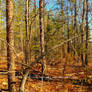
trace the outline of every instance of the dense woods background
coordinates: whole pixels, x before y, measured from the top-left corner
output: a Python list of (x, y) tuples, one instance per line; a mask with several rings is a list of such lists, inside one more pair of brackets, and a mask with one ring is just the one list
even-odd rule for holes
[(46, 91), (53, 92), (92, 92), (92, 58), (92, 24), (92, 1), (90, 0), (0, 0), (0, 92), (8, 91), (9, 92), (48, 92)]

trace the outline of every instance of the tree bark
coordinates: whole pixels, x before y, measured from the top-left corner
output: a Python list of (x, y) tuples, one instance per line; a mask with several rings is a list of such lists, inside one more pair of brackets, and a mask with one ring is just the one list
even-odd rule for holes
[[(76, 20), (77, 16), (77, 0), (74, 0), (74, 10), (75, 8), (74, 14), (75, 12), (74, 17), (74, 32), (75, 30), (74, 35), (75, 35), (77, 31), (77, 18)], [(75, 38), (74, 40), (74, 48), (76, 48), (75, 44), (76, 46), (76, 43)], [(75, 51), (74, 54), (75, 56)]]
[[(35, 37), (34, 37), (35, 42), (34, 42), (36, 47), (37, 43), (37, 41), (36, 43), (37, 39), (36, 39), (35, 38), (36, 37), (37, 38), (37, 36), (38, 35), (37, 32), (37, 11), (36, 0), (34, 0), (34, 7), (35, 19), (35, 24), (34, 22), (35, 29), (35, 33), (36, 31)], [(38, 51), (34, 50), (35, 54), (35, 59), (37, 59), (37, 52)]]
[(25, 84), (29, 73), (32, 67), (42, 59), (46, 54), (43, 55), (39, 57), (33, 62), (29, 65), (30, 66), (25, 69), (25, 73), (23, 77), (22, 78), (19, 90), (19, 92), (25, 92), (24, 88), (25, 90)]
[(85, 9), (85, 0), (84, 0), (83, 5), (83, 10), (82, 19), (81, 32), (81, 57), (82, 65), (84, 65), (83, 52), (83, 38), (84, 26), (84, 21)]
[(12, 0), (6, 0), (6, 24), (7, 28), (6, 26), (7, 35), (7, 39), (6, 37), (7, 41), (7, 55), (8, 69), (9, 72), (8, 77), (8, 86), (9, 92), (16, 92), (15, 83), (16, 85), (15, 78), (15, 67), (14, 54), (14, 50), (13, 52), (14, 46), (14, 36), (13, 21), (13, 16), (14, 12), (13, 14), (14, 6), (14, 1)]
[(29, 0), (26, 0), (25, 5), (25, 26), (26, 36), (25, 49), (25, 60), (28, 65), (30, 56), (29, 53), (30, 55), (29, 43)]
[[(68, 6), (68, 2), (67, 5), (67, 38), (69, 39), (70, 38), (70, 34), (69, 23), (69, 19), (68, 14), (69, 16), (68, 11), (69, 11)], [(70, 53), (70, 42), (68, 42), (67, 45), (67, 52)]]
[[(64, 12), (63, 8), (64, 4), (63, 6), (63, 0), (61, 0), (61, 10), (62, 20), (63, 30), (63, 34), (64, 32), (64, 22), (65, 24), (64, 16)], [(63, 43), (62, 48), (62, 55), (63, 53), (62, 57), (65, 58), (65, 48)], [(63, 41), (64, 39), (64, 34), (62, 36), (63, 36)]]
[[(41, 54), (42, 56), (45, 51), (45, 43), (44, 34), (45, 30), (44, 23), (44, 4), (43, 0), (39, 0), (39, 20), (40, 34), (40, 44), (41, 50)], [(44, 56), (42, 59), (42, 72), (45, 73), (45, 67), (46, 69), (45, 65), (46, 67), (46, 61)]]
[(86, 39), (85, 46), (86, 50), (85, 57), (85, 65), (88, 65), (88, 29), (89, 31), (88, 22), (88, 0), (86, 0)]
[[(68, 48), (67, 46), (67, 52), (70, 53), (70, 42), (68, 42), (67, 44)], [(69, 29), (69, 24), (67, 24), (67, 28), (68, 34), (68, 40), (70, 38)]]
[(29, 72), (29, 70), (27, 70), (25, 74), (24, 74), (20, 85), (19, 92), (25, 92), (25, 85)]

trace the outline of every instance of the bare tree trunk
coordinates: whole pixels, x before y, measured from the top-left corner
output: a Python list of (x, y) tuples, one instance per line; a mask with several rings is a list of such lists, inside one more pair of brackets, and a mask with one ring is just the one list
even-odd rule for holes
[(76, 29), (77, 23), (77, 0), (73, 0), (75, 1), (74, 4), (75, 11), (74, 18), (74, 27), (75, 31), (77, 31), (77, 27)]
[[(43, 5), (44, 7), (43, 0), (39, 0), (39, 20), (40, 34), (40, 42), (41, 50), (41, 54), (42, 56), (45, 51), (45, 46), (44, 33), (45, 30), (44, 25), (44, 12), (43, 14), (44, 10), (43, 7), (44, 9)], [(42, 62), (42, 72), (45, 73), (45, 66), (46, 64), (45, 57), (43, 57)]]
[[(69, 24), (67, 24), (67, 28), (68, 34), (68, 39), (70, 39), (69, 28)], [(68, 42), (67, 45), (68, 45), (67, 50), (68, 54), (70, 51), (70, 42)]]
[(86, 50), (85, 59), (85, 65), (88, 65), (88, 29), (89, 31), (88, 22), (88, 0), (86, 0), (86, 39), (85, 46)]
[(27, 70), (25, 74), (24, 74), (20, 85), (19, 92), (25, 92), (25, 85), (29, 72), (29, 70)]
[(84, 0), (83, 5), (83, 10), (82, 19), (81, 32), (81, 57), (82, 65), (84, 65), (83, 52), (83, 38), (84, 26), (84, 21), (85, 9), (85, 0)]
[[(75, 30), (74, 34), (74, 36), (77, 31), (77, 18), (76, 20), (77, 16), (77, 0), (74, 0), (74, 7), (75, 11), (73, 12), (75, 12), (74, 17), (74, 30), (75, 28), (74, 32)], [(74, 38), (74, 47), (75, 49), (76, 42)], [(74, 53), (75, 55), (75, 52)]]
[[(73, 5), (71, 0), (70, 1), (70, 9), (72, 18), (71, 23), (72, 21), (72, 29), (74, 29), (74, 24), (73, 13), (72, 9)], [(71, 42), (70, 44), (70, 48), (71, 56), (74, 52), (71, 47)], [(73, 46), (75, 42), (75, 38), (73, 41)], [(74, 33), (73, 30), (72, 32)]]
[[(61, 10), (62, 20), (63, 30), (63, 34), (64, 32), (64, 24), (65, 20), (64, 19), (64, 15), (63, 4), (63, 0), (61, 0)], [(62, 47), (62, 51), (63, 55), (62, 57), (65, 58), (65, 48), (63, 43)], [(64, 34), (63, 35), (63, 41), (64, 39)]]
[(13, 50), (14, 48), (14, 35), (13, 31), (14, 33), (13, 26), (13, 18), (14, 14), (13, 16), (14, 5), (14, 1), (12, 0), (6, 0), (6, 23), (7, 29), (6, 27), (7, 33), (7, 39), (6, 37), (7, 41), (7, 55), (8, 69), (9, 72), (8, 77), (8, 86), (9, 92), (16, 92), (15, 83), (16, 85), (15, 78), (15, 67), (14, 54)]
[(43, 56), (38, 57), (35, 61), (30, 64), (29, 67), (28, 66), (25, 70), (25, 73), (23, 77), (22, 78), (19, 90), (19, 92), (25, 92), (24, 88), (25, 90), (25, 84), (29, 73), (33, 66), (41, 60), (45, 55), (41, 55)]
[[(25, 26), (26, 36), (25, 49), (25, 60), (27, 64), (29, 64), (30, 56), (30, 41), (29, 43), (30, 39), (31, 32), (29, 32), (29, 29), (31, 30), (31, 27), (29, 28), (29, 0), (26, 0), (25, 5)], [(20, 85), (19, 92), (25, 92), (25, 85), (29, 72), (30, 71), (26, 72), (22, 77), (22, 80)], [(25, 72), (25, 71), (24, 70), (24, 72)]]
[[(42, 24), (43, 30), (43, 52), (42, 53), (46, 52), (45, 51), (45, 35), (44, 37), (45, 33), (45, 0), (43, 0), (43, 18), (42, 16), (43, 20), (42, 22), (43, 26)], [(43, 60), (43, 74), (47, 73), (46, 72), (46, 57), (44, 55)]]
[[(70, 37), (70, 33), (69, 30), (70, 32), (69, 27), (69, 19), (68, 14), (69, 16), (68, 11), (69, 11), (68, 6), (68, 2), (67, 5), (67, 36), (68, 40)], [(70, 50), (70, 42), (68, 42), (67, 45), (67, 51), (69, 54)]]
[(29, 50), (30, 52), (29, 47), (29, 0), (26, 0), (25, 5), (26, 5), (25, 8), (25, 24), (26, 36), (25, 49), (25, 60), (28, 65), (29, 62), (29, 57), (30, 59)]
[[(36, 0), (34, 0), (34, 7), (35, 19), (35, 24), (34, 22), (35, 26), (34, 24), (35, 28), (35, 32), (36, 32), (35, 36), (37, 37), (37, 11)], [(37, 53), (34, 49), (35, 53), (35, 59), (37, 59)], [(35, 41), (35, 47), (37, 44), (37, 42)], [(35, 38), (34, 38), (34, 40), (37, 40)]]

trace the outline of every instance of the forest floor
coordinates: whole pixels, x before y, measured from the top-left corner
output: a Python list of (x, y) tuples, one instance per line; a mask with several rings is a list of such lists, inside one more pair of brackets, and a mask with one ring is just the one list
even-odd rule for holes
[[(92, 64), (91, 60), (92, 55), (90, 55), (89, 58), (89, 65), (86, 67), (82, 67), (80, 62), (78, 62), (74, 59), (76, 58), (70, 58), (70, 56), (67, 57), (69, 58), (65, 58), (61, 60), (56, 61), (52, 61), (52, 64), (47, 64), (46, 69), (46, 74), (44, 76), (43, 81), (42, 78), (40, 70), (40, 66), (39, 65), (35, 65), (32, 69), (32, 71), (30, 75), (27, 80), (25, 87), (26, 92), (92, 92)], [(7, 84), (8, 86), (7, 79), (7, 75), (5, 74), (1, 75), (0, 73), (0, 89), (7, 89)], [(1, 58), (0, 67), (0, 71), (6, 71), (7, 69), (6, 65), (7, 66), (5, 58), (2, 58), (1, 56), (0, 60)], [(19, 86), (19, 81), (20, 83), (18, 76), (16, 76), (16, 81), (17, 81), (16, 85), (18, 89)]]

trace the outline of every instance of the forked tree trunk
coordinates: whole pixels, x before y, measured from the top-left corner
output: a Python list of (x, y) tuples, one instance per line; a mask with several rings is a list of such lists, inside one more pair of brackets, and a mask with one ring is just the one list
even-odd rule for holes
[[(30, 47), (29, 40), (30, 42), (29, 29), (29, 0), (26, 0), (25, 3), (25, 30), (26, 32), (25, 31), (26, 35), (25, 50), (25, 58), (26, 64), (29, 64), (30, 56)], [(25, 85), (29, 72), (29, 71), (22, 76), (23, 77), (20, 84), (19, 92), (25, 92)], [(25, 77), (24, 78), (24, 76), (25, 76)]]
[(19, 92), (25, 92), (25, 85), (29, 72), (29, 70), (27, 70), (25, 74), (24, 74), (22, 79), (21, 82), (19, 90)]
[(6, 27), (7, 33), (7, 39), (6, 37), (7, 41), (7, 55), (8, 69), (9, 72), (8, 77), (8, 86), (9, 92), (16, 92), (15, 83), (16, 85), (15, 78), (15, 67), (14, 54), (14, 50), (13, 52), (14, 46), (14, 35), (13, 31), (14, 33), (13, 26), (13, 15), (14, 5), (14, 1), (12, 0), (6, 0), (6, 23), (7, 29)]

